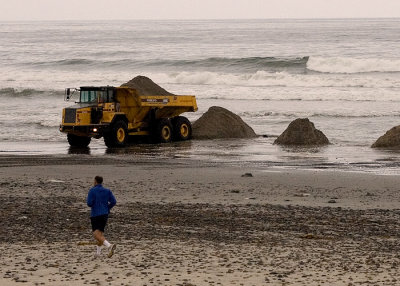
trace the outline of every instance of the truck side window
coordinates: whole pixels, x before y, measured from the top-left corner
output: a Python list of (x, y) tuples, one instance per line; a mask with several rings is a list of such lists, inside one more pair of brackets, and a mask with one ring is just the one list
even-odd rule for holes
[(96, 99), (96, 95), (95, 91), (88, 91), (88, 102), (94, 102)]
[(108, 91), (108, 102), (114, 102), (114, 91), (110, 89)]
[(106, 92), (102, 91), (97, 91), (97, 96), (99, 104), (100, 103), (107, 102), (107, 97)]

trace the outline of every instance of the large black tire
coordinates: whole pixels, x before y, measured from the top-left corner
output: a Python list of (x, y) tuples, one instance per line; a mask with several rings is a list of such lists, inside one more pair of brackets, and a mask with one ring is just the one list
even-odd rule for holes
[(167, 118), (162, 118), (158, 120), (155, 123), (153, 130), (153, 137), (156, 142), (161, 143), (167, 143), (172, 141), (172, 135), (173, 137), (172, 130), (172, 126), (170, 120)]
[(83, 148), (87, 147), (90, 143), (92, 138), (83, 136), (79, 136), (72, 134), (67, 134), (67, 139), (71, 147), (79, 147)]
[(117, 147), (124, 147), (126, 144), (128, 135), (128, 131), (127, 124), (123, 121), (121, 120), (116, 122), (111, 126), (110, 131), (104, 134), (104, 141), (106, 146), (110, 148)]
[(189, 120), (185, 117), (181, 116), (177, 116), (172, 119), (173, 134), (174, 140), (179, 141), (183, 141), (188, 140), (191, 138), (192, 134), (192, 126)]

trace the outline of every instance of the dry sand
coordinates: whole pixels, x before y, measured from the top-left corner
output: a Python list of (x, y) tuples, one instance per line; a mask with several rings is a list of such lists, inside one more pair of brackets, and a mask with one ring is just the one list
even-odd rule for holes
[[(72, 156), (59, 157), (49, 156), (1, 156), (0, 161), (0, 264), (0, 285), (400, 285), (400, 230), (399, 221), (400, 177), (340, 172), (287, 170), (275, 171), (185, 160), (138, 160), (108, 157)], [(95, 247), (92, 243), (88, 209), (84, 200), (96, 174), (104, 175), (105, 187), (111, 187), (119, 201), (112, 213), (106, 233), (109, 240), (118, 244), (116, 254), (109, 260), (105, 254), (99, 258), (94, 257)], [(249, 172), (253, 176), (242, 176)]]

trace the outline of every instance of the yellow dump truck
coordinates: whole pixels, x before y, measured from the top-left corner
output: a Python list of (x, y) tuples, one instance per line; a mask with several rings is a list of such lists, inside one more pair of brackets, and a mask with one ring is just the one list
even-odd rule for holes
[(60, 131), (66, 133), (69, 144), (75, 147), (86, 147), (90, 144), (91, 138), (103, 138), (107, 147), (122, 147), (126, 145), (128, 136), (150, 136), (157, 142), (165, 143), (174, 140), (178, 141), (190, 139), (192, 131), (191, 122), (185, 117), (179, 115), (183, 113), (198, 111), (195, 96), (187, 95), (140, 95), (135, 89), (124, 87), (100, 86), (102, 87), (81, 87), (77, 89), (66, 88), (65, 99), (69, 100), (74, 92), (79, 92), (79, 101), (72, 106), (63, 109)]

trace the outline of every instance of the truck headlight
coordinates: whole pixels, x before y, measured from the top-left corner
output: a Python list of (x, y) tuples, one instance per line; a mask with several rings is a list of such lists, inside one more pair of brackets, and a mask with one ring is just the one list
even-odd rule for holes
[(97, 132), (99, 130), (97, 128), (93, 128), (93, 132)]

